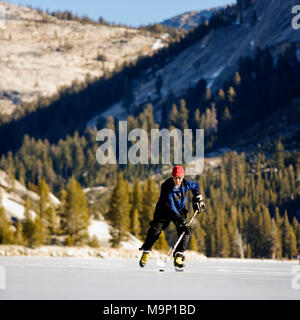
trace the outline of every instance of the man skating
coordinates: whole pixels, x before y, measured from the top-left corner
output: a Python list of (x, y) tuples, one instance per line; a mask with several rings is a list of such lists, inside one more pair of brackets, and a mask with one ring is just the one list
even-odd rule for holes
[(140, 249), (143, 251), (139, 266), (144, 267), (148, 261), (149, 255), (153, 245), (158, 239), (162, 230), (166, 229), (171, 221), (175, 224), (178, 236), (185, 232), (185, 235), (177, 247), (174, 253), (174, 266), (177, 268), (184, 268), (184, 260), (185, 258), (184, 253), (187, 247), (190, 236), (191, 227), (187, 225), (187, 215), (188, 211), (185, 207), (187, 191), (191, 191), (193, 195), (193, 206), (194, 210), (198, 210), (200, 207), (205, 205), (199, 191), (199, 187), (197, 183), (184, 179), (184, 169), (180, 166), (175, 166), (172, 170), (172, 176), (162, 183), (161, 188), (161, 193), (155, 209), (153, 220), (150, 223), (150, 227), (148, 230), (146, 238), (144, 243)]

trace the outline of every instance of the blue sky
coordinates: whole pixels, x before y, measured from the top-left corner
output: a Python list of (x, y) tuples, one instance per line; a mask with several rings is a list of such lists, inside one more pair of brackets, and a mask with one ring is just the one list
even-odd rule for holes
[(236, 0), (104, 0), (32, 0), (9, 0), (9, 2), (20, 5), (26, 5), (30, 4), (33, 8), (49, 9), (51, 12), (57, 10), (69, 10), (80, 16), (86, 15), (93, 19), (97, 20), (101, 15), (106, 20), (110, 22), (122, 23), (133, 26), (145, 25), (151, 23), (160, 22), (166, 19), (185, 12), (193, 10), (199, 10), (229, 4), (236, 3)]

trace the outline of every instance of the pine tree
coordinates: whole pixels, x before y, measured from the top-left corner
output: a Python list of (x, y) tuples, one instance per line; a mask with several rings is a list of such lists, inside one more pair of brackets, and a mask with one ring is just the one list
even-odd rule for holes
[(38, 213), (40, 218), (43, 225), (44, 230), (44, 234), (48, 234), (47, 229), (48, 225), (47, 224), (47, 210), (49, 202), (49, 188), (45, 180), (46, 179), (43, 179), (39, 181), (38, 188), (39, 200), (38, 204), (39, 206)]
[(279, 209), (277, 206), (275, 209), (275, 221), (277, 226), (280, 239), (282, 239), (283, 225), (283, 219), (280, 215)]
[(236, 234), (237, 228), (237, 210), (235, 206), (231, 206), (230, 213), (229, 221), (227, 229), (228, 229), (228, 234), (230, 246), (230, 256), (233, 257), (237, 257), (238, 255), (238, 250)]
[(210, 237), (210, 251), (209, 249), (210, 255), (208, 256), (215, 257), (217, 256), (216, 242), (215, 238), (213, 234), (211, 234)]
[(218, 94), (218, 100), (220, 101), (225, 100), (225, 94), (223, 89), (219, 89)]
[(13, 234), (10, 228), (11, 228), (11, 224), (8, 219), (6, 215), (5, 211), (2, 205), (2, 193), (0, 189), (0, 244), (10, 244), (13, 240)]
[(22, 226), (22, 224), (19, 220), (16, 224), (16, 229), (14, 237), (14, 243), (18, 244), (19, 245), (24, 245), (24, 240)]
[(90, 223), (89, 218), (87, 206), (87, 202), (86, 197), (80, 185), (73, 176), (69, 181), (66, 190), (64, 205), (62, 209), (61, 224), (62, 224), (61, 228), (64, 233), (70, 236), (74, 245), (77, 245), (82, 243), (88, 239), (88, 233), (87, 229)]
[(293, 225), (296, 238), (297, 244), (297, 249), (299, 253), (300, 251), (300, 224), (294, 216), (293, 223)]
[(68, 234), (65, 240), (65, 246), (73, 246), (74, 244), (71, 236), (69, 235)]
[(155, 124), (153, 112), (153, 105), (150, 103), (148, 103), (143, 111), (138, 117), (138, 123), (139, 127), (143, 129), (147, 132), (149, 132), (151, 129), (158, 128), (158, 125)]
[(226, 122), (231, 120), (232, 118), (232, 117), (229, 110), (227, 106), (226, 106), (223, 113), (222, 117), (222, 121), (226, 121)]
[(170, 110), (168, 118), (169, 122), (169, 126), (171, 126), (171, 125), (175, 127), (177, 127), (177, 123), (178, 113), (178, 109), (175, 103), (172, 105), (171, 112)]
[(241, 82), (241, 78), (239, 72), (235, 72), (234, 79), (234, 83), (235, 87), (238, 87), (239, 86)]
[(74, 161), (73, 175), (78, 179), (80, 179), (85, 170), (84, 166), (85, 164), (85, 157), (83, 148), (84, 146), (84, 142), (85, 138), (83, 137), (80, 139), (77, 131), (76, 131), (73, 138), (74, 143), (73, 141), (72, 153)]
[(217, 132), (218, 130), (218, 128), (217, 123), (218, 125), (217, 115), (216, 111), (215, 104), (212, 104), (211, 109), (207, 108), (206, 110), (205, 117), (205, 131), (207, 135), (210, 135)]
[(116, 186), (113, 191), (112, 196), (110, 200), (110, 208), (107, 216), (110, 221), (111, 226), (111, 230), (110, 232), (112, 237), (111, 239), (111, 243), (113, 247), (118, 247), (123, 240), (127, 240), (128, 236), (128, 232), (130, 231), (130, 209), (129, 196), (123, 176), (123, 173), (119, 173)]
[(130, 231), (135, 237), (139, 238), (141, 230), (140, 222), (140, 218), (139, 211), (136, 209), (135, 208), (132, 212), (131, 219)]
[(210, 88), (206, 88), (205, 97), (205, 102), (208, 103), (211, 101), (212, 96)]
[(14, 191), (15, 185), (15, 180), (16, 170), (13, 156), (11, 151), (8, 152), (7, 163), (7, 180), (9, 187), (9, 192)]
[(46, 212), (48, 228), (48, 232), (50, 236), (50, 237), (58, 235), (60, 233), (59, 224), (59, 220), (55, 206), (53, 204), (49, 204), (49, 207), (48, 207)]
[(3, 244), (8, 244), (12, 243), (13, 239), (13, 234), (10, 228), (12, 226), (7, 218), (3, 207), (1, 205), (0, 210), (0, 243)]
[(247, 226), (247, 241), (251, 248), (251, 257), (254, 256), (259, 257), (260, 255), (259, 248), (260, 250), (260, 243), (259, 224), (260, 226), (259, 219), (259, 215), (261, 218), (261, 215), (255, 214), (253, 210), (249, 210), (249, 216)]
[[(198, 247), (200, 252), (204, 253), (205, 252), (207, 256), (211, 257), (216, 256), (216, 250), (215, 231), (215, 220), (213, 216), (214, 215), (207, 215), (207, 218), (204, 226), (203, 227), (203, 231), (205, 232), (204, 239), (205, 251), (203, 252), (201, 248), (202, 244), (202, 242), (198, 242)], [(199, 239), (199, 235), (197, 233), (197, 240)], [(200, 190), (204, 190), (201, 186)], [(203, 191), (200, 192), (204, 195)], [(202, 183), (201, 181), (200, 184)], [(201, 215), (200, 218), (201, 220)]]
[(183, 130), (184, 129), (188, 128), (188, 111), (185, 100), (184, 99), (180, 99), (180, 107), (178, 116), (177, 120), (178, 128)]
[(262, 231), (262, 241), (261, 248), (262, 256), (267, 258), (271, 258), (272, 252), (272, 246), (273, 242), (272, 235), (272, 230), (271, 219), (270, 214), (268, 208), (264, 207), (263, 208), (263, 222)]
[(142, 210), (142, 206), (143, 198), (142, 191), (139, 179), (138, 178), (135, 182), (133, 189), (131, 203), (131, 207), (130, 218), (131, 222), (130, 227), (130, 232), (137, 237), (139, 237), (141, 230), (140, 213), (141, 215)]
[(228, 99), (229, 102), (232, 103), (233, 103), (236, 96), (236, 93), (233, 87), (231, 86), (230, 86), (227, 93)]
[(40, 238), (37, 235), (38, 230), (36, 229), (36, 225), (34, 219), (32, 218), (31, 211), (31, 202), (29, 197), (27, 197), (25, 201), (24, 219), (22, 222), (22, 224), (24, 239), (25, 244), (30, 247), (34, 247), (36, 244), (35, 240)]
[(143, 204), (142, 211), (140, 215), (141, 221), (140, 219), (141, 225), (141, 238), (145, 238), (148, 229), (150, 221), (152, 220), (156, 202), (157, 202), (157, 188), (154, 180), (150, 177), (150, 179), (149, 177), (145, 183), (145, 184), (143, 192)]
[(41, 220), (39, 216), (37, 216), (34, 221), (34, 225), (33, 229), (35, 230), (33, 234), (32, 240), (32, 244), (35, 248), (36, 245), (37, 247), (42, 245), (44, 241), (43, 227), (42, 224)]
[(248, 243), (247, 248), (247, 257), (248, 259), (252, 258), (252, 249), (250, 243)]
[(112, 129), (110, 130), (116, 131), (115, 124), (115, 119), (111, 116), (110, 115), (107, 119), (105, 128)]
[(198, 108), (195, 110), (193, 122), (193, 126), (197, 129), (200, 129), (201, 127), (200, 128), (201, 124), (201, 116), (200, 111)]
[(217, 241), (216, 245), (217, 253), (216, 251), (217, 256), (224, 257), (228, 257), (230, 254), (230, 244), (229, 240), (228, 231), (225, 225), (225, 213), (224, 209), (220, 209), (218, 212), (216, 222), (217, 234), (216, 241)]
[(275, 166), (280, 170), (284, 169), (284, 146), (281, 140), (280, 140), (276, 142), (275, 147), (275, 151), (274, 156)]
[(197, 249), (200, 253), (205, 254), (206, 254), (207, 250), (206, 237), (207, 234), (205, 230), (207, 226), (207, 216), (203, 215), (201, 215), (200, 218), (200, 223), (195, 226), (197, 226), (195, 229), (195, 238), (197, 246)]
[(230, 255), (230, 244), (229, 239), (228, 232), (225, 226), (223, 225), (221, 230), (221, 248), (220, 253), (221, 257), (229, 257)]
[(282, 238), (283, 244), (283, 256), (290, 259), (296, 256), (297, 254), (296, 239), (294, 231), (292, 227), (289, 222), (288, 217), (287, 211), (285, 211), (284, 218), (283, 227), (283, 231), (282, 235), (283, 239)]
[(38, 193), (40, 197), (39, 200), (39, 207), (38, 214), (42, 224), (44, 237), (47, 244), (51, 244), (51, 236), (56, 234), (58, 231), (59, 226), (58, 225), (58, 219), (56, 214), (56, 210), (54, 206), (50, 201), (49, 193), (50, 195), (50, 193), (48, 185), (45, 180), (46, 179), (41, 179), (38, 185)]
[(127, 121), (127, 123), (128, 131), (132, 131), (131, 130), (139, 127), (138, 122), (138, 120), (132, 116), (128, 116)]
[(272, 233), (272, 259), (281, 259), (282, 257), (282, 244), (279, 230), (276, 224), (275, 219), (272, 219), (271, 231)]

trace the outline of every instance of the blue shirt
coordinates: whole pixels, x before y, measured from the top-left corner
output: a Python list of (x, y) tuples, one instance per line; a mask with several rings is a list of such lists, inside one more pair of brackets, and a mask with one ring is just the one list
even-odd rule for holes
[(180, 212), (185, 209), (187, 191), (191, 191), (194, 197), (200, 195), (198, 183), (192, 181), (188, 181), (183, 179), (181, 184), (179, 188), (176, 188), (172, 177), (170, 178), (163, 182), (161, 186), (161, 192), (160, 197), (156, 205), (155, 212), (162, 212), (163, 216), (165, 213), (170, 212), (176, 215), (180, 215)]

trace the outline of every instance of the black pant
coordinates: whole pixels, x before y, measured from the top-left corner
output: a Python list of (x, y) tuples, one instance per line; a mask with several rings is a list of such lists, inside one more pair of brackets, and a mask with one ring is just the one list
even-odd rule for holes
[[(165, 230), (169, 225), (171, 221), (175, 224), (177, 231), (178, 238), (181, 234), (178, 229), (178, 222), (174, 220), (171, 214), (167, 216), (159, 213), (160, 212), (156, 212), (155, 211), (154, 218), (150, 223), (150, 227), (148, 230), (146, 238), (141, 248), (142, 249), (146, 251), (150, 251), (155, 242), (157, 241), (160, 235), (161, 231)], [(190, 234), (185, 234), (175, 250), (175, 251), (174, 255), (176, 252), (184, 252), (186, 249), (190, 238)], [(187, 211), (182, 211), (181, 216), (184, 220), (186, 223), (186, 217)]]

